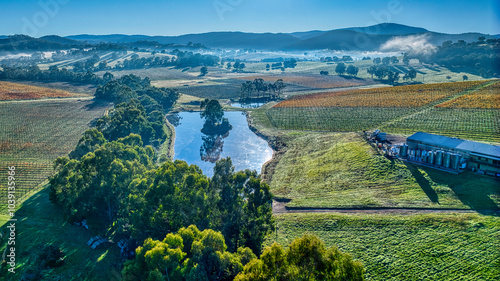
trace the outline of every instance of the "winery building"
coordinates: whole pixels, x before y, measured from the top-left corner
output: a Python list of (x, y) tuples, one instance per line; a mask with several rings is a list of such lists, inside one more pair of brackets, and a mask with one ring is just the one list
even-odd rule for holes
[(475, 171), (481, 174), (486, 174), (494, 176), (500, 176), (500, 146), (491, 145), (472, 141), (421, 132), (418, 132), (407, 138), (408, 160), (415, 162), (419, 162), (428, 166), (458, 171), (468, 170)]

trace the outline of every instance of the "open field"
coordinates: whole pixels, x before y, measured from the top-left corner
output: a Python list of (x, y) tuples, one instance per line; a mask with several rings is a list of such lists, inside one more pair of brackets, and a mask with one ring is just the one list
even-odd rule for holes
[[(43, 280), (119, 280), (120, 249), (114, 245), (108, 248), (92, 250), (86, 243), (92, 236), (92, 230), (88, 230), (81, 226), (77, 226), (67, 222), (63, 216), (63, 212), (56, 206), (49, 201), (48, 189), (44, 189), (35, 194), (22, 204), (17, 211), (15, 218), (19, 220), (16, 224), (16, 273), (13, 275), (5, 270), (6, 264), (0, 274), (0, 280), (19, 280), (27, 270), (36, 266), (36, 259), (41, 249), (46, 245), (58, 245), (65, 254), (64, 264), (60, 267), (45, 271)], [(5, 224), (7, 219), (3, 215), (0, 219), (1, 229), (6, 232)], [(2, 253), (6, 246), (6, 239), (0, 241), (0, 250)]]
[(398, 215), (378, 215), (304, 214), (283, 214), (274, 216), (279, 230), (268, 237), (268, 244), (277, 241), (284, 246), (307, 232), (315, 234), (325, 241), (328, 246), (337, 246), (341, 250), (349, 253), (356, 259), (360, 260), (365, 267), (367, 280), (496, 280), (500, 274), (500, 252), (497, 244), (500, 239), (500, 220), (496, 217), (484, 216), (476, 214), (425, 214), (404, 216)]
[(28, 100), (48, 98), (62, 98), (78, 96), (78, 94), (71, 93), (66, 91), (57, 89), (45, 88), (23, 84), (15, 83), (0, 81), (0, 101), (21, 100)]
[(467, 173), (456, 175), (417, 166), (397, 160), (390, 160), (380, 155), (358, 135), (354, 133), (292, 133), (286, 142), (287, 151), (282, 155), (275, 167), (270, 184), (272, 193), (279, 198), (291, 200), (288, 207), (335, 208), (363, 208), (368, 207), (417, 208), (492, 210), (500, 209), (500, 191), (497, 187), (498, 181), (488, 177), (480, 177)]
[(316, 74), (317, 75), (307, 74), (285, 74), (280, 75), (272, 74), (237, 77), (233, 79), (248, 81), (253, 81), (254, 79), (261, 78), (267, 82), (274, 82), (279, 79), (282, 79), (284, 83), (295, 84), (306, 87), (323, 89), (351, 87), (375, 84), (372, 79), (346, 78), (334, 75), (330, 75), (328, 76)]
[(8, 166), (16, 166), (17, 177), (16, 182), (18, 187), (16, 191), (24, 195), (42, 183), (52, 172), (52, 162), (58, 157), (66, 156), (77, 144), (83, 132), (89, 128), (92, 121), (102, 116), (109, 107), (109, 104), (94, 104), (91, 100), (62, 99), (56, 100), (7, 102), (0, 103), (0, 200), (4, 200), (6, 196), (5, 187), (7, 174), (6, 170)]

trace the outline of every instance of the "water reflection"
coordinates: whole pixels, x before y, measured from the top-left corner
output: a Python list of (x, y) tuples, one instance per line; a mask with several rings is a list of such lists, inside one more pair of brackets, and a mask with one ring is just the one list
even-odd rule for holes
[(262, 165), (272, 158), (272, 151), (265, 140), (261, 139), (250, 130), (245, 116), (240, 112), (225, 112), (225, 116), (229, 121), (232, 126), (232, 130), (225, 134), (206, 135), (201, 132), (204, 122), (199, 112), (180, 112), (178, 118), (179, 122), (176, 127), (175, 152), (174, 158), (180, 160), (186, 161), (190, 164), (194, 164), (200, 167), (206, 175), (211, 176), (213, 175), (214, 162), (218, 159), (227, 157), (231, 157), (237, 171), (247, 169), (256, 170), (260, 173)]

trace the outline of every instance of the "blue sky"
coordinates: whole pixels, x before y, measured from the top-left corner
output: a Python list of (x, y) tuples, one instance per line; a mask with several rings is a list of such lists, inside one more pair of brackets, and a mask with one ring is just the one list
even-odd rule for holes
[(448, 33), (480, 32), (491, 34), (500, 34), (500, 5), (497, 0), (478, 0), (474, 1), (446, 0), (383, 0), (340, 1), (334, 0), (156, 0), (143, 1), (118, 0), (0, 0), (0, 35), (25, 34), (37, 37), (52, 34), (65, 36), (79, 34), (124, 34), (175, 35), (216, 31), (270, 32), (287, 32), (317, 30), (328, 30), (347, 27), (366, 26), (383, 22), (391, 22), (427, 28), (432, 31)]

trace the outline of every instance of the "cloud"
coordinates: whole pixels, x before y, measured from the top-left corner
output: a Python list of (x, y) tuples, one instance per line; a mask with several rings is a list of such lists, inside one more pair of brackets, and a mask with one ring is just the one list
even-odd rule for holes
[(389, 40), (380, 47), (381, 51), (396, 51), (414, 54), (422, 54), (426, 55), (434, 53), (436, 51), (436, 47), (428, 41), (428, 35), (410, 35), (412, 36), (400, 37), (396, 37)]

